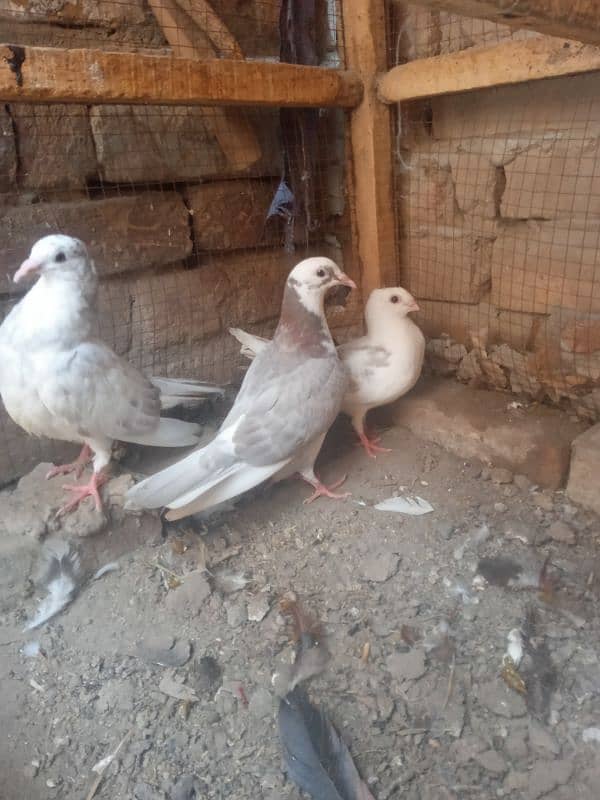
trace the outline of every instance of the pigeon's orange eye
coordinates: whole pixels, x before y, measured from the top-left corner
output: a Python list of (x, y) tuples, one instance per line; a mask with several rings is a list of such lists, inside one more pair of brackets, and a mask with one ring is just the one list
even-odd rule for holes
[(62, 263), (66, 261), (66, 256), (64, 252), (60, 251), (56, 254), (55, 259), (54, 259), (56, 263)]
[(399, 297), (395, 295), (394, 295), (390, 298), (390, 302), (394, 303), (398, 303), (399, 301)]
[(319, 278), (325, 277), (325, 273), (326, 274), (324, 269), (319, 269), (316, 274)]

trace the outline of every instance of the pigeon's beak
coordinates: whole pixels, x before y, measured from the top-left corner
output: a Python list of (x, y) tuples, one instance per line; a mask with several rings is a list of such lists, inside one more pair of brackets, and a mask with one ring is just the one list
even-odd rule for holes
[(348, 287), (351, 289), (356, 289), (357, 287), (355, 282), (344, 273), (341, 273), (337, 279), (338, 284)]
[(411, 312), (416, 312), (420, 311), (420, 307), (417, 302), (413, 300), (413, 301), (408, 307), (408, 311)]
[(41, 267), (42, 263), (31, 258), (27, 258), (21, 265), (13, 277), (13, 282), (18, 283), (28, 276), (38, 271)]

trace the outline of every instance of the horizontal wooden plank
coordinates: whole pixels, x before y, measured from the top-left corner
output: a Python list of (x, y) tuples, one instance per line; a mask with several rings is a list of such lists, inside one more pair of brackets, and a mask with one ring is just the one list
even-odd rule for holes
[(5, 102), (124, 103), (143, 103), (175, 105), (232, 105), (322, 107), (354, 107), (360, 102), (362, 95), (362, 81), (352, 72), (279, 63), (217, 59), (199, 60), (160, 55), (77, 49), (70, 50), (0, 44), (0, 99)]
[(393, 68), (378, 80), (378, 96), (384, 103), (392, 103), (531, 81), (569, 75), (600, 71), (600, 48), (590, 46), (559, 39), (540, 39), (520, 41), (507, 41), (492, 47), (468, 49), (457, 53), (413, 61)]
[(418, 0), (419, 4), (437, 11), (443, 10), (461, 15), (481, 18), (520, 29), (528, 29), (551, 35), (574, 39), (591, 44), (600, 44), (600, 17), (597, 0)]

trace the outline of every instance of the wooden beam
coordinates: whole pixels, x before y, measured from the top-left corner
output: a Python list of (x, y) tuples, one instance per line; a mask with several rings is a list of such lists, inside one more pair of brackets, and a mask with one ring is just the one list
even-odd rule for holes
[[(217, 45), (226, 47), (231, 57), (237, 59), (243, 57), (236, 41), (223, 24), (219, 26), (213, 16), (203, 18), (200, 12), (209, 10), (208, 3), (199, 0), (147, 0), (166, 39), (170, 45), (173, 56), (183, 58), (202, 59), (219, 57), (222, 53)], [(212, 109), (210, 114), (204, 115), (204, 124), (216, 139), (233, 170), (247, 170), (262, 157), (262, 149), (252, 122), (243, 111), (234, 108), (222, 107)], [(197, 23), (202, 22), (211, 26), (208, 32)], [(211, 36), (212, 26), (218, 32), (214, 42)], [(195, 15), (193, 20), (183, 8), (184, 4), (190, 13)]]
[(397, 284), (398, 267), (393, 190), (391, 111), (378, 101), (376, 93), (376, 75), (387, 67), (386, 50), (386, 28), (383, 2), (379, 0), (345, 0), (342, 4), (347, 65), (361, 77), (365, 88), (362, 103), (352, 112), (350, 122), (350, 139), (353, 172), (350, 190), (353, 224), (361, 271), (361, 281), (364, 300), (373, 288)]
[(468, 49), (457, 53), (413, 61), (393, 68), (378, 80), (378, 98), (385, 103), (393, 103), (440, 95), (514, 84), (542, 79), (590, 72), (600, 70), (600, 49), (566, 40), (541, 38), (522, 41), (507, 41), (492, 47)]
[(92, 50), (51, 48), (0, 44), (0, 99), (5, 102), (109, 103), (187, 105), (229, 105), (323, 107), (352, 107), (360, 103), (362, 87), (359, 75), (346, 71), (266, 62), (217, 59), (203, 61), (169, 56)]
[(521, 29), (527, 29), (550, 35), (577, 40), (590, 44), (600, 45), (600, 14), (597, 0), (418, 0), (419, 4), (437, 11), (443, 10), (461, 15), (483, 18), (498, 23)]

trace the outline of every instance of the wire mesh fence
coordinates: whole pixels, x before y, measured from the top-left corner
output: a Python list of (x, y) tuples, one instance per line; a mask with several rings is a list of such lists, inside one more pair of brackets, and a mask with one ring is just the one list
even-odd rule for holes
[[(590, 421), (600, 417), (600, 158), (600, 106), (597, 75), (590, 74), (415, 101), (398, 108), (395, 151), (396, 211), (400, 249), (400, 281), (420, 299), (420, 323), (430, 338), (428, 348), (434, 369), (475, 385), (484, 385), (520, 394), (522, 402), (553, 402)], [(482, 21), (392, 4), (394, 23), (390, 54), (395, 63), (537, 35)]]
[[(305, 255), (324, 253), (343, 263), (350, 242), (349, 215), (345, 203), (345, 114), (335, 109), (292, 110), (221, 107), (38, 104), (12, 103), (0, 108), (0, 215), (5, 233), (0, 248), (0, 324), (24, 290), (12, 282), (12, 275), (37, 239), (54, 231), (76, 236), (87, 244), (99, 274), (99, 335), (146, 374), (224, 382), (239, 379), (243, 365), (238, 343), (228, 333), (229, 326), (240, 326), (264, 336), (272, 332), (278, 315), (283, 285), (290, 268)], [(130, 1), (126, 3), (36, 4), (0, 6), (0, 38), (26, 44), (60, 44), (69, 30), (68, 44), (86, 46), (153, 46), (180, 56), (273, 59), (303, 60), (313, 54), (314, 64), (341, 65), (344, 54), (337, 3), (318, 4), (317, 26), (306, 32), (305, 20), (292, 18), (287, 4), (259, 1), (210, 3), (162, 0), (158, 4)], [(0, 414), (0, 483), (10, 480), (41, 459), (53, 459), (60, 452), (53, 443), (28, 437), (1, 409)], [(353, 308), (335, 307), (331, 323), (341, 330), (359, 320), (357, 300)], [(302, 52), (289, 45), (301, 41)]]

